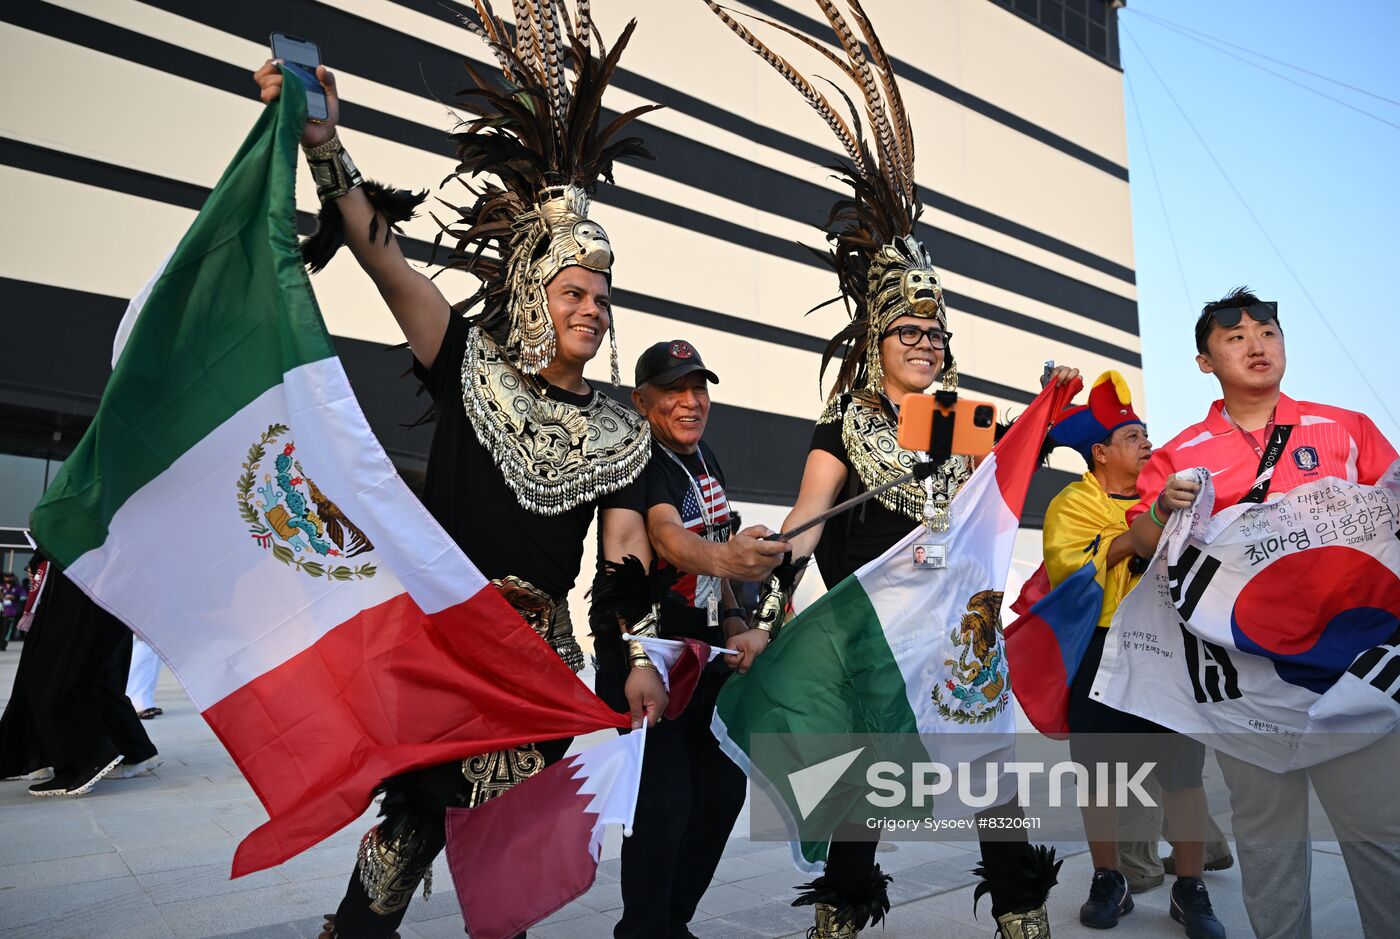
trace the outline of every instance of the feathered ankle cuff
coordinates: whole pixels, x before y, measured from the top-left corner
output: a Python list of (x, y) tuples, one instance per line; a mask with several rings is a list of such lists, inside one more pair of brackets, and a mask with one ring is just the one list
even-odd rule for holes
[(893, 878), (883, 873), (879, 865), (873, 865), (867, 881), (856, 891), (841, 891), (831, 884), (825, 875), (795, 889), (803, 891), (792, 903), (793, 907), (822, 904), (834, 907), (838, 921), (859, 930), (879, 923), (889, 911), (890, 905), (887, 888)]
[(989, 872), (985, 864), (973, 869), (972, 873), (982, 878), (974, 890), (974, 914), (982, 896), (991, 892), (994, 916), (1010, 913), (1026, 913), (1044, 905), (1051, 889), (1057, 884), (1057, 876), (1063, 861), (1055, 859), (1055, 849), (1041, 845), (1027, 845), (1022, 861), (1016, 868), (1006, 871)]

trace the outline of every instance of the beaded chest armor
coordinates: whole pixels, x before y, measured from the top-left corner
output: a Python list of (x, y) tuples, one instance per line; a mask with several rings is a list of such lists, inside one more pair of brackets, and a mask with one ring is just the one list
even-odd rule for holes
[(627, 486), (640, 475), (651, 455), (649, 426), (631, 410), (596, 390), (587, 404), (578, 406), (546, 397), (539, 381), (515, 369), (499, 346), (477, 327), (469, 332), (461, 371), (464, 410), (480, 441), (501, 468), (504, 479), (524, 508), (541, 515), (559, 515)]

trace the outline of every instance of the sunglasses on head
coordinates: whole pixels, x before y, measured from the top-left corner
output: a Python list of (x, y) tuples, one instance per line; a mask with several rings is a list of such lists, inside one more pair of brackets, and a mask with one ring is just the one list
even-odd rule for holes
[(1233, 328), (1239, 325), (1246, 314), (1255, 321), (1262, 324), (1277, 320), (1277, 302), (1271, 301), (1263, 301), (1243, 307), (1232, 307), (1213, 311), (1211, 315), (1215, 322), (1223, 328)]

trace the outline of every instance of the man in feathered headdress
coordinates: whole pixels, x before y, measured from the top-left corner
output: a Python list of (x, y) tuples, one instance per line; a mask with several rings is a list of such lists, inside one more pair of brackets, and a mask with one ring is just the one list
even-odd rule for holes
[[(408, 266), (392, 234), (424, 197), (364, 181), (335, 134), (338, 105), (332, 73), (317, 69), (328, 99), (329, 120), (307, 126), (302, 141), (323, 206), (319, 231), (302, 246), (308, 265), (318, 271), (344, 242), (374, 282), (409, 340), (416, 374), (433, 397), (437, 419), (423, 494), (425, 506), (530, 624), (577, 671), (584, 665), (564, 601), (579, 572), (585, 535), (597, 512), (606, 559), (649, 558), (638, 479), (651, 453), (648, 425), (584, 380), (584, 367), (614, 333), (610, 300), (612, 248), (604, 229), (588, 217), (589, 194), (617, 159), (650, 157), (638, 138), (613, 139), (643, 107), (604, 124), (600, 101), (636, 23), (632, 22), (608, 51), (581, 0), (574, 15), (558, 0), (515, 1), (513, 27), (498, 19), (487, 0), (476, 0), (477, 19), (464, 19), (465, 26), (486, 41), (499, 66), (499, 77), (466, 66), (475, 84), (461, 106), (478, 116), (453, 135), (459, 159), (456, 176), (475, 198), (443, 232), (457, 241), (450, 263), (482, 280), (478, 293), (454, 307), (427, 277)], [(322, 936), (392, 937), (418, 884), (428, 891), (431, 863), (444, 845), (444, 810), (488, 800), (564, 754), (568, 740), (546, 742), (401, 774), (383, 781), (382, 822), (365, 835), (346, 895)], [(644, 651), (631, 647), (625, 692), (635, 726), (656, 720), (667, 705), (664, 687)], [(255, 75), (265, 102), (281, 94), (281, 74), (271, 61)], [(619, 380), (613, 341), (613, 381)]]
[[(845, 351), (836, 382), (815, 430), (796, 505), (781, 527), (786, 532), (825, 512), (837, 502), (906, 476), (914, 467), (916, 455), (897, 446), (897, 408), (907, 394), (923, 392), (936, 382), (954, 391), (958, 380), (941, 281), (928, 252), (915, 236), (921, 206), (914, 173), (914, 137), (890, 61), (858, 0), (849, 0), (851, 23), (832, 0), (817, 0), (832, 28), (842, 55), (799, 35), (852, 81), (873, 126), (868, 138), (852, 101), (849, 122), (816, 87), (713, 0), (704, 0), (716, 15), (782, 75), (827, 122), (847, 156), (833, 171), (853, 192), (835, 204), (825, 225), (830, 249), (819, 256), (837, 275), (842, 300), (852, 320), (827, 346), (822, 369), (838, 351)], [(950, 501), (975, 468), (970, 457), (953, 456), (922, 481), (909, 480), (882, 492), (858, 511), (838, 516), (791, 539), (794, 557), (815, 554), (824, 582), (832, 586), (884, 553), (921, 521), (934, 531), (947, 529)], [(890, 908), (886, 887), (891, 880), (874, 861), (877, 844), (868, 831), (842, 829), (829, 846), (825, 871), (794, 903), (815, 906), (814, 939), (851, 939), (868, 923), (878, 923)], [(1050, 936), (1044, 903), (1058, 870), (1053, 851), (1016, 841), (987, 839), (981, 845), (985, 882), (976, 893), (990, 892), (1000, 935), (1008, 939)], [(756, 615), (762, 629), (778, 630), (802, 561), (780, 567), (769, 580)], [(981, 816), (1015, 816), (1021, 811), (1011, 803), (984, 811)], [(1062, 367), (1052, 377), (1067, 382), (1079, 373)]]

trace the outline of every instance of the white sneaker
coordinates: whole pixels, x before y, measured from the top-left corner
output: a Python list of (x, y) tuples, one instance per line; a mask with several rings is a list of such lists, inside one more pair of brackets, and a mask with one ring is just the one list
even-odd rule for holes
[(4, 781), (14, 781), (45, 782), (53, 778), (54, 772), (53, 767), (45, 767), (23, 775), (6, 777)]
[(155, 769), (163, 763), (163, 758), (158, 754), (134, 764), (120, 763), (107, 777), (111, 779), (121, 779), (130, 778), (148, 773)]

